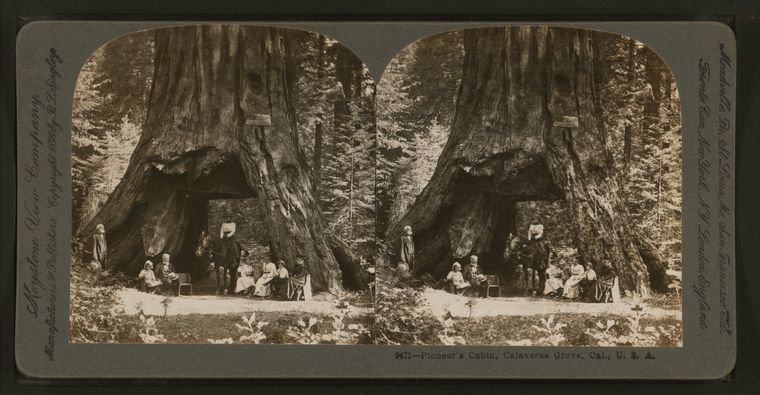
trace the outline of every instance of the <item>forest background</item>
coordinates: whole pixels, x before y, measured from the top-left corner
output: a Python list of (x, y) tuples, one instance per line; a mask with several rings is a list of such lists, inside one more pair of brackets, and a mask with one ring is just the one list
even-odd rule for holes
[[(601, 102), (606, 104), (601, 115), (607, 134), (607, 142), (621, 183), (622, 195), (636, 228), (662, 252), (671, 269), (681, 269), (681, 141), (682, 135), (679, 98), (676, 83), (669, 69), (655, 52), (633, 39), (616, 35), (600, 34), (598, 49), (603, 78)], [(454, 117), (464, 58), (463, 31), (434, 35), (417, 41), (398, 53), (386, 68), (378, 85), (377, 107), (378, 157), (377, 184), (378, 218), (378, 234), (382, 235), (399, 222), (430, 179), (446, 142)], [(564, 201), (528, 201), (518, 203), (518, 233), (527, 238), (528, 225), (541, 222), (547, 230), (546, 237), (558, 249), (571, 249), (573, 244), (570, 221)]]
[[(291, 30), (287, 32), (292, 47), (297, 81), (294, 91), (299, 140), (312, 174), (312, 184), (330, 229), (364, 256), (369, 256), (374, 247), (375, 205), (374, 201), (376, 148), (374, 107), (375, 85), (365, 65), (350, 51), (335, 41), (314, 33)], [(123, 176), (142, 131), (152, 84), (155, 51), (154, 31), (144, 31), (115, 39), (96, 50), (84, 65), (78, 79), (72, 117), (72, 235), (78, 235), (104, 204)], [(253, 199), (222, 199), (209, 201), (209, 229), (215, 232), (225, 216), (231, 214), (238, 224), (239, 239), (246, 249), (255, 249), (266, 240), (266, 231), (261, 224), (260, 208)]]
[[(323, 210), (333, 231), (365, 254), (371, 253), (374, 236), (384, 234), (390, 225), (400, 220), (429, 180), (448, 136), (461, 77), (464, 51), (461, 32), (441, 34), (420, 40), (401, 51), (386, 68), (378, 85), (377, 108), (377, 137), (375, 133), (375, 86), (364, 64), (346, 48), (325, 36), (303, 32), (291, 32), (297, 70), (296, 107), (299, 138), (313, 175), (312, 179)], [(605, 81), (603, 88), (603, 119), (629, 211), (641, 233), (657, 245), (672, 267), (680, 269), (681, 227), (681, 127), (678, 91), (672, 75), (656, 54), (641, 43), (627, 37), (604, 35), (601, 56)], [(148, 31), (116, 38), (97, 50), (84, 66), (77, 82), (72, 123), (72, 174), (73, 190), (72, 231), (76, 235), (100, 208), (121, 179), (141, 133), (152, 82), (154, 47), (152, 32)], [(526, 234), (528, 223), (544, 223), (550, 241), (559, 247), (572, 245), (566, 209), (561, 201), (520, 202), (517, 229)], [(226, 213), (244, 219), (243, 240), (262, 240), (254, 202), (230, 199), (210, 202), (210, 224), (217, 224)]]

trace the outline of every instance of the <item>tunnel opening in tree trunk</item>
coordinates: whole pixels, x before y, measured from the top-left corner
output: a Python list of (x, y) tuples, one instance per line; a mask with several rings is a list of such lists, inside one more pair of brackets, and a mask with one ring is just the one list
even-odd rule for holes
[(402, 219), (388, 228), (386, 238), (396, 244), (392, 250), (398, 251), (403, 226), (410, 225), (418, 237), (415, 241), (416, 274), (444, 275), (453, 261), (477, 254), (485, 271), (495, 270), (500, 260), (496, 253), (504, 244), (509, 223), (515, 223), (515, 202), (561, 199), (567, 204), (575, 245), (585, 260), (596, 265), (605, 260), (611, 261), (619, 278), (621, 289), (647, 296), (650, 292), (667, 290), (663, 261), (652, 244), (641, 238), (620, 195), (620, 181), (606, 143), (605, 125), (601, 121), (594, 67), (593, 35), (589, 31), (559, 28), (517, 27), (465, 30), (462, 76), (448, 139), (431, 178)]
[[(268, 254), (269, 248), (269, 240), (261, 210), (261, 202), (256, 198), (221, 198), (208, 200), (208, 229), (215, 237), (218, 233), (225, 218), (232, 218), (236, 225), (236, 239), (241, 245), (242, 249), (251, 253), (256, 252), (254, 261), (258, 262), (264, 259), (271, 259)], [(259, 253), (266, 248), (266, 254)]]
[(206, 270), (194, 255), (200, 232), (208, 227), (208, 200), (227, 198), (260, 198), (273, 258), (290, 262), (303, 256), (315, 291), (341, 292), (342, 284), (350, 284), (350, 289), (367, 289), (367, 284), (354, 252), (331, 232), (311, 185), (311, 175), (297, 131), (294, 95), (295, 74), (291, 38), (287, 31), (279, 28), (232, 25), (209, 26), (185, 26), (156, 30), (154, 76), (143, 130), (125, 174), (104, 205), (79, 236), (85, 241), (97, 224), (104, 224), (113, 269), (131, 275), (139, 273), (146, 256), (154, 259), (161, 253), (171, 253), (179, 269), (200, 273)]

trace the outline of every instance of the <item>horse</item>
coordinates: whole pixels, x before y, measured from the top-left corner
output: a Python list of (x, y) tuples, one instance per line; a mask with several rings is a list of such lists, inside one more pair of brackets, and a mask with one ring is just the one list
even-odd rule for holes
[[(241, 245), (234, 239), (224, 239), (213, 236), (205, 231), (202, 231), (198, 241), (196, 252), (196, 256), (203, 258), (213, 265), (216, 276), (216, 296), (223, 292), (233, 294), (236, 285), (237, 277), (237, 270), (240, 260)], [(229, 284), (227, 286), (227, 276), (228, 272), (230, 277)]]
[(543, 288), (545, 280), (546, 261), (545, 263), (540, 250), (542, 247), (538, 245), (536, 241), (531, 241), (510, 233), (508, 237), (507, 244), (503, 256), (506, 262), (510, 263), (516, 267), (521, 278), (521, 283), (526, 293), (543, 293)]

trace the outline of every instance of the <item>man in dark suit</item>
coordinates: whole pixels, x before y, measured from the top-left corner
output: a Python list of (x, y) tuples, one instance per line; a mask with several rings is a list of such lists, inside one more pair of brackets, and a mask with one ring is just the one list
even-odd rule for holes
[(529, 266), (533, 271), (533, 275), (538, 274), (538, 284), (533, 284), (533, 295), (542, 295), (545, 287), (546, 278), (545, 273), (548, 267), (551, 253), (551, 248), (544, 238), (544, 229), (543, 225), (531, 225), (529, 231), (529, 240), (527, 244), (527, 251), (529, 251)]
[(154, 271), (155, 273), (156, 279), (160, 280), (162, 284), (162, 289), (173, 289), (175, 297), (179, 295), (179, 277), (176, 273), (174, 266), (170, 261), (170, 255), (166, 253), (162, 255), (162, 262), (157, 265)]
[(478, 297), (487, 297), (489, 282), (478, 262), (478, 258), (475, 254), (470, 257), (470, 263), (465, 266), (463, 273), (464, 280), (470, 283), (473, 294)]

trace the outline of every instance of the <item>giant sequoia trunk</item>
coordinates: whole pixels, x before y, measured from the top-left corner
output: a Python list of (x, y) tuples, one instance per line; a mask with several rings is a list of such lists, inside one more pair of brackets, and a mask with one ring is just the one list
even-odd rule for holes
[(449, 139), (439, 159), (433, 176), (403, 220), (392, 227), (386, 236), (395, 244), (403, 226), (408, 224), (414, 228), (418, 272), (445, 273), (453, 260), (477, 254), (487, 271), (498, 272), (508, 233), (515, 230), (515, 201), (563, 199), (569, 207), (576, 245), (586, 260), (598, 264), (604, 259), (611, 260), (619, 275), (622, 289), (650, 291), (650, 282), (659, 288), (663, 281), (663, 263), (649, 245), (642, 245), (629, 220), (627, 210), (618, 194), (619, 185), (605, 139), (595, 87), (594, 57), (591, 33), (583, 30), (530, 27), (467, 30), (465, 34), (463, 76)]
[[(353, 288), (364, 286), (352, 252), (329, 233), (324, 217), (312, 192), (309, 171), (299, 144), (295, 122), (296, 118), (290, 87), (293, 80), (293, 65), (285, 32), (281, 29), (216, 25), (162, 29), (156, 32), (155, 76), (144, 130), (123, 179), (88, 229), (101, 222), (106, 226), (111, 260), (117, 269), (131, 274), (139, 271), (145, 258), (169, 252), (179, 271), (200, 271), (194, 252), (199, 234), (207, 225), (207, 203), (209, 199), (232, 197), (257, 197), (261, 203), (272, 256), (292, 263), (299, 254), (305, 257), (315, 289), (334, 291), (341, 287), (341, 267), (343, 271), (343, 285)], [(246, 218), (236, 218), (237, 223), (246, 222)]]

